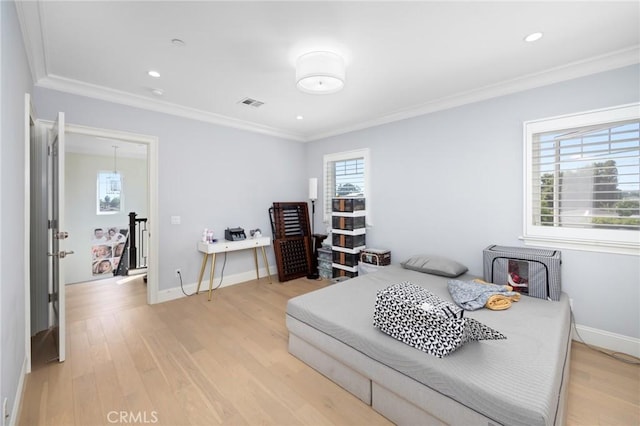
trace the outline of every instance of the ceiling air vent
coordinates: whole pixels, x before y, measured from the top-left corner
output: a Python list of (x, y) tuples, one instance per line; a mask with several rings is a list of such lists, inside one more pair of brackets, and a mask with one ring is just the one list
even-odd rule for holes
[(238, 102), (242, 104), (243, 104), (257, 108), (263, 105), (265, 103), (261, 101), (260, 101), (250, 98), (247, 97)]

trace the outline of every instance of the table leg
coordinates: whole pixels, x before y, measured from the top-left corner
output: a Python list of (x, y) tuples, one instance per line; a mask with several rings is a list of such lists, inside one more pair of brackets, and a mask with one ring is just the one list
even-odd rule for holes
[(254, 259), (256, 271), (256, 275), (258, 280), (259, 280), (259, 273), (258, 262), (257, 251), (257, 247), (254, 247)]
[(198, 295), (201, 284), (202, 279), (205, 271), (208, 258), (208, 254), (207, 253), (203, 253), (203, 259), (201, 268), (199, 276), (197, 289), (196, 291), (196, 295), (197, 293)]
[(209, 295), (208, 299), (210, 302), (212, 295), (213, 283), (214, 279), (215, 263), (216, 257), (216, 253), (212, 253), (212, 258), (210, 270), (209, 291)]
[(263, 246), (261, 247), (263, 259), (267, 272), (270, 285), (272, 282), (269, 267), (267, 259), (265, 247)]

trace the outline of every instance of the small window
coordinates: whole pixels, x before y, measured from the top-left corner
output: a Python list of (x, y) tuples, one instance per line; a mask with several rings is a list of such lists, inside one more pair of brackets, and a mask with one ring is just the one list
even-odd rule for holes
[(640, 109), (638, 104), (525, 123), (526, 163), (525, 171), (526, 197), (524, 240), (528, 243), (589, 250), (640, 254), (640, 150)]
[(111, 171), (107, 172), (102, 171), (98, 172), (97, 183), (97, 214), (114, 214), (121, 213), (124, 207), (122, 197), (122, 175), (118, 172)]
[(362, 197), (366, 198), (367, 224), (371, 225), (371, 192), (368, 173), (370, 169), (368, 148), (360, 150), (324, 155), (324, 221), (329, 222), (331, 213), (331, 202), (333, 198), (342, 197)]

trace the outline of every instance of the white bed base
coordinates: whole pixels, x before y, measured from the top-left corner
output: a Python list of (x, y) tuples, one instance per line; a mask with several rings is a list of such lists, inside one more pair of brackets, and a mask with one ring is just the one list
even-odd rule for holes
[[(287, 315), (287, 325), (289, 329), (289, 352), (372, 407), (376, 411), (398, 425), (470, 425), (498, 426), (498, 423), (409, 377), (373, 359), (330, 336)], [(571, 342), (569, 341), (563, 371), (563, 377), (559, 399), (559, 407), (556, 414), (555, 425), (561, 426), (565, 423), (567, 390), (569, 379)]]

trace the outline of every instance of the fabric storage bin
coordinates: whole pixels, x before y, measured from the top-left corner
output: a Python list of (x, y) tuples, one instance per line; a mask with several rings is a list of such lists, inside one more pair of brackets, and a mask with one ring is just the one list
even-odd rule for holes
[(561, 291), (561, 278), (560, 274), (561, 264), (561, 252), (556, 250), (492, 245), (483, 250), (483, 276), (484, 280), (495, 284), (512, 286), (515, 291), (534, 297), (559, 301)]
[(332, 211), (337, 212), (352, 212), (361, 210), (365, 210), (365, 198), (332, 198)]
[(342, 216), (332, 215), (332, 229), (353, 230), (361, 228), (365, 228), (365, 216)]
[(360, 253), (360, 262), (381, 266), (385, 266), (391, 264), (391, 255), (389, 250), (367, 248)]

